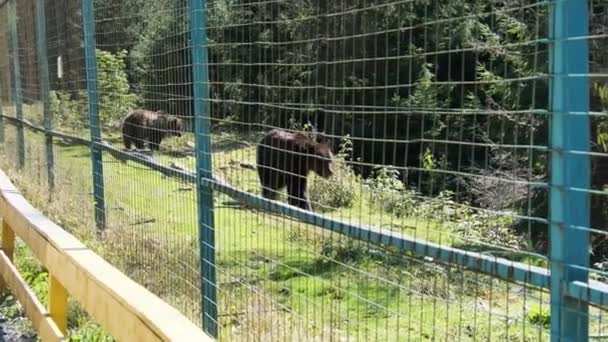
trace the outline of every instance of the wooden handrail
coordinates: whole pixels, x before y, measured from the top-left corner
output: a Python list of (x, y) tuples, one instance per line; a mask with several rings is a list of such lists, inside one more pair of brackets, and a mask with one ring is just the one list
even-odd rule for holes
[[(210, 337), (174, 308), (149, 291), (126, 276), (88, 248), (72, 235), (47, 218), (27, 201), (16, 188), (4, 172), (0, 170), (0, 215), (3, 221), (2, 242), (2, 252), (0, 252), (0, 273), (3, 283), (9, 287), (23, 306), (26, 314), (32, 321), (41, 338), (45, 341), (63, 340), (67, 329), (67, 301), (68, 295), (76, 299), (88, 313), (116, 339), (120, 341), (214, 341)], [(24, 282), (12, 263), (13, 251), (12, 243), (15, 235), (24, 241), (36, 257), (49, 270), (49, 308), (47, 312)]]

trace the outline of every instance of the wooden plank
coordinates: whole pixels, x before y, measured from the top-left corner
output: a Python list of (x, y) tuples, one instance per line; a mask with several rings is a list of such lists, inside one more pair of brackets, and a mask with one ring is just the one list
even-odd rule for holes
[[(11, 261), (13, 260), (15, 236), (14, 232), (9, 225), (5, 220), (3, 220), (2, 227), (2, 239), (1, 243), (2, 249), (7, 256)], [(4, 281), (0, 278), (0, 293), (4, 293), (7, 288), (7, 286)]]
[(2, 249), (10, 260), (13, 260), (15, 240), (15, 233), (7, 222), (3, 220), (2, 229)]
[(16, 299), (18, 300), (28, 318), (31, 320), (34, 327), (43, 341), (66, 341), (64, 336), (43, 306), (36, 297), (6, 254), (0, 250), (0, 274), (11, 290)]
[(128, 277), (112, 266), (66, 231), (51, 221), (26, 201), (4, 173), (0, 169), (0, 212), (16, 233), (31, 249), (36, 256), (76, 300), (78, 300), (89, 313), (118, 340), (167, 341), (214, 341), (177, 310)]
[(58, 281), (56, 277), (51, 274), (49, 276), (49, 285), (48, 308), (51, 316), (63, 334), (67, 334), (68, 294), (64, 286)]

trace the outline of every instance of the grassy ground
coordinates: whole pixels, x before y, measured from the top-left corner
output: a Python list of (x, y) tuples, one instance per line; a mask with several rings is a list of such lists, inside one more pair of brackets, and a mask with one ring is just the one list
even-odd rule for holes
[[(384, 340), (503, 340), (521, 341), (546, 340), (547, 294), (534, 289), (512, 284), (401, 253), (354, 241), (301, 223), (234, 204), (228, 197), (218, 194), (215, 198), (215, 220), (220, 340)], [(130, 162), (124, 163), (104, 154), (104, 170), (107, 230), (103, 243), (98, 244), (90, 237), (94, 227), (90, 159), (87, 147), (57, 143), (55, 147), (57, 189), (49, 193), (46, 189), (46, 163), (42, 136), (31, 133), (26, 134), (27, 165), (23, 171), (15, 171), (14, 129), (7, 129), (7, 141), (1, 166), (23, 190), (27, 197), (53, 219), (96, 247), (99, 252), (130, 276), (170, 302), (195, 321), (199, 323), (200, 309), (199, 272), (195, 193), (192, 185), (165, 176)], [(448, 244), (458, 243), (458, 236), (447, 223), (413, 217), (399, 218), (373, 207), (362, 185), (352, 206), (331, 211), (327, 215), (404, 231), (408, 234)], [(239, 188), (258, 193), (256, 172), (239, 164), (254, 161), (253, 135), (215, 134), (214, 139), (214, 172)], [(188, 168), (193, 166), (194, 160), (187, 156), (176, 157), (165, 154), (157, 157), (165, 163), (173, 162)], [(173, 141), (166, 146), (185, 146), (184, 141)], [(81, 326), (92, 324), (82, 320)], [(594, 321), (594, 330), (601, 329)]]

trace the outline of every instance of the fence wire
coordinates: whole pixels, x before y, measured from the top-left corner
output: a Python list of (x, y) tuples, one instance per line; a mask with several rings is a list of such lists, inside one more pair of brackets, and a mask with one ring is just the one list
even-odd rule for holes
[[(223, 130), (224, 140), (240, 146), (244, 130), (251, 147), (233, 147), (230, 158), (220, 149), (215, 149), (214, 167), (231, 183), (254, 192), (259, 181), (255, 171), (243, 167), (255, 163), (255, 147), (261, 135), (274, 128), (308, 132), (312, 126), (334, 140), (334, 176), (328, 180), (313, 175), (309, 191), (312, 207), (325, 215), (408, 235), (420, 239), (544, 265), (533, 248), (546, 240), (536, 236), (547, 232), (546, 220), (537, 209), (547, 198), (547, 182), (533, 165), (547, 154), (547, 127), (540, 124), (547, 115), (547, 97), (539, 101), (547, 84), (546, 48), (548, 2), (531, 2), (497, 7), (490, 4), (429, 1), (299, 2), (216, 2), (208, 4), (212, 121)], [(220, 239), (238, 241), (244, 227), (249, 227), (251, 237), (237, 253), (219, 243), (218, 254), (239, 266), (219, 271), (238, 278), (248, 298), (256, 298), (258, 309), (245, 320), (243, 336), (270, 336), (276, 340), (318, 338), (322, 340), (491, 339), (544, 339), (546, 331), (541, 322), (548, 307), (547, 294), (525, 286), (509, 284), (458, 268), (329, 233), (268, 214), (246, 213), (216, 220)], [(266, 320), (283, 322), (271, 325), (263, 324)], [(256, 251), (243, 256), (242, 249)]]
[[(555, 321), (548, 274), (557, 264), (566, 267), (561, 281), (570, 287), (573, 274), (581, 270), (589, 273), (589, 288), (606, 282), (606, 180), (608, 88), (608, 5), (599, 0), (588, 1), (588, 34), (555, 39), (561, 28), (577, 25), (577, 20), (551, 21), (554, 9), (574, 1), (460, 1), (418, 0), (261, 1), (205, 0), (207, 75), (194, 75), (193, 53), (200, 46), (193, 32), (193, 0), (92, 0), (96, 74), (85, 62), (87, 12), (78, 0), (44, 0), (45, 44), (38, 42), (36, 1), (10, 1), (0, 4), (0, 94), (3, 118), (2, 169), (7, 170), (31, 199), (61, 225), (104, 247), (99, 252), (124, 272), (172, 304), (213, 335), (216, 324), (219, 340), (498, 340), (531, 341), (572, 333), (561, 328), (585, 325), (589, 338), (606, 338), (605, 299), (591, 299), (598, 291), (571, 293), (561, 310), (577, 310), (576, 322)], [(575, 118), (588, 113), (555, 110), (555, 81), (564, 75), (555, 70), (557, 44), (589, 43), (589, 73), (565, 75), (589, 79), (590, 151), (556, 145), (555, 126), (561, 115)], [(589, 244), (573, 246), (551, 235), (557, 226), (554, 191), (558, 189), (588, 197), (589, 224), (560, 226), (567, 232), (589, 232)], [(590, 158), (589, 185), (582, 188), (556, 182), (552, 161), (563, 154)], [(201, 173), (212, 171), (216, 183), (211, 211), (201, 211)], [(310, 210), (320, 216), (304, 219), (304, 211), (266, 210), (270, 204), (257, 196)], [(588, 249), (589, 265), (559, 258), (558, 241), (566, 245), (566, 257)], [(47, 52), (49, 93), (42, 92), (44, 76), (39, 45)], [(91, 78), (95, 76), (98, 122), (91, 120)], [(90, 151), (96, 128), (101, 131), (102, 161)], [(202, 114), (195, 105), (201, 84), (209, 87)], [(212, 169), (197, 168), (197, 157), (211, 154)], [(211, 131), (195, 135), (195, 125), (209, 120)], [(479, 266), (458, 259), (461, 252), (476, 256)], [(53, 144), (41, 127), (52, 120)], [(27, 124), (22, 128), (15, 119), (20, 106)], [(11, 27), (11, 3), (15, 3), (16, 32)], [(23, 168), (20, 164), (20, 131), (24, 136)], [(501, 274), (499, 262), (518, 262)], [(217, 315), (202, 304), (205, 298), (217, 307)], [(521, 270), (539, 281), (513, 275)], [(213, 216), (212, 224), (204, 222), (203, 212)], [(206, 139), (211, 141), (211, 151), (202, 150)], [(215, 265), (202, 256), (215, 255)], [(497, 262), (483, 269), (482, 262)]]

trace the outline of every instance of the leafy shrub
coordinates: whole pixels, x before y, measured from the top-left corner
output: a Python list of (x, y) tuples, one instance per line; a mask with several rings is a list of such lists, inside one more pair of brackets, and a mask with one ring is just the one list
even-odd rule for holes
[(127, 53), (124, 49), (115, 55), (109, 52), (101, 50), (96, 50), (96, 54), (100, 108), (100, 123), (105, 126), (117, 126), (122, 118), (125, 115), (140, 104), (141, 100), (136, 94), (130, 94), (130, 88), (126, 70), (125, 58)]
[(371, 177), (363, 182), (365, 187), (369, 190), (372, 204), (398, 217), (411, 215), (414, 210), (416, 204), (414, 191), (406, 189), (404, 183), (399, 180), (399, 174), (397, 170), (385, 167), (377, 167)]
[(513, 230), (514, 222), (513, 218), (507, 215), (490, 213), (474, 209), (461, 210), (462, 217), (456, 222), (454, 230), (457, 234), (467, 239), (497, 246), (508, 247), (512, 249), (522, 249), (525, 245), (525, 240)]
[(450, 191), (442, 191), (438, 196), (420, 203), (417, 207), (417, 212), (418, 216), (433, 221), (448, 222), (452, 228), (453, 232), (467, 240), (516, 249), (520, 249), (525, 246), (525, 240), (514, 231), (515, 222), (513, 216), (508, 213), (494, 213), (471, 207), (466, 203), (458, 203), (453, 200), (453, 193)]
[(51, 91), (49, 94), (50, 109), (53, 116), (55, 125), (63, 128), (80, 129), (87, 127), (88, 121), (87, 113), (88, 113), (86, 92), (82, 91), (77, 93), (73, 98), (69, 93), (60, 91)]
[(412, 216), (440, 223), (448, 223), (453, 232), (467, 240), (519, 249), (525, 245), (525, 240), (516, 233), (513, 228), (515, 223), (512, 215), (493, 213), (469, 207), (466, 203), (462, 204), (455, 202), (451, 191), (441, 191), (438, 196), (428, 199), (417, 198), (415, 191), (408, 189), (398, 178), (399, 174), (397, 170), (384, 167), (378, 167), (370, 178), (363, 182), (370, 194), (372, 205), (398, 217)]
[[(121, 119), (130, 111), (138, 106), (142, 100), (138, 95), (129, 93), (130, 89), (126, 71), (126, 64), (124, 60), (127, 52), (123, 50), (115, 55), (109, 52), (98, 50), (96, 51), (99, 103), (99, 117), (101, 125), (115, 127), (119, 125)], [(50, 91), (50, 102), (51, 110), (58, 126), (75, 129), (82, 129), (88, 127), (88, 96), (86, 91), (82, 90), (72, 94), (61, 91)]]
[(544, 327), (546, 329), (550, 329), (550, 311), (542, 308), (538, 306), (534, 306), (527, 314), (527, 318), (530, 323)]
[(468, 208), (455, 202), (453, 199), (453, 192), (448, 190), (443, 190), (435, 197), (421, 200), (416, 211), (418, 216), (427, 219), (441, 221), (457, 221), (463, 217), (463, 211), (466, 211)]
[(315, 209), (325, 210), (335, 208), (351, 207), (357, 198), (357, 189), (360, 183), (359, 178), (354, 172), (347, 162), (347, 157), (352, 150), (352, 142), (348, 136), (341, 140), (339, 152), (335, 156), (333, 160), (333, 167), (334, 173), (331, 178), (327, 179), (314, 175), (309, 189), (310, 197), (312, 204)]

